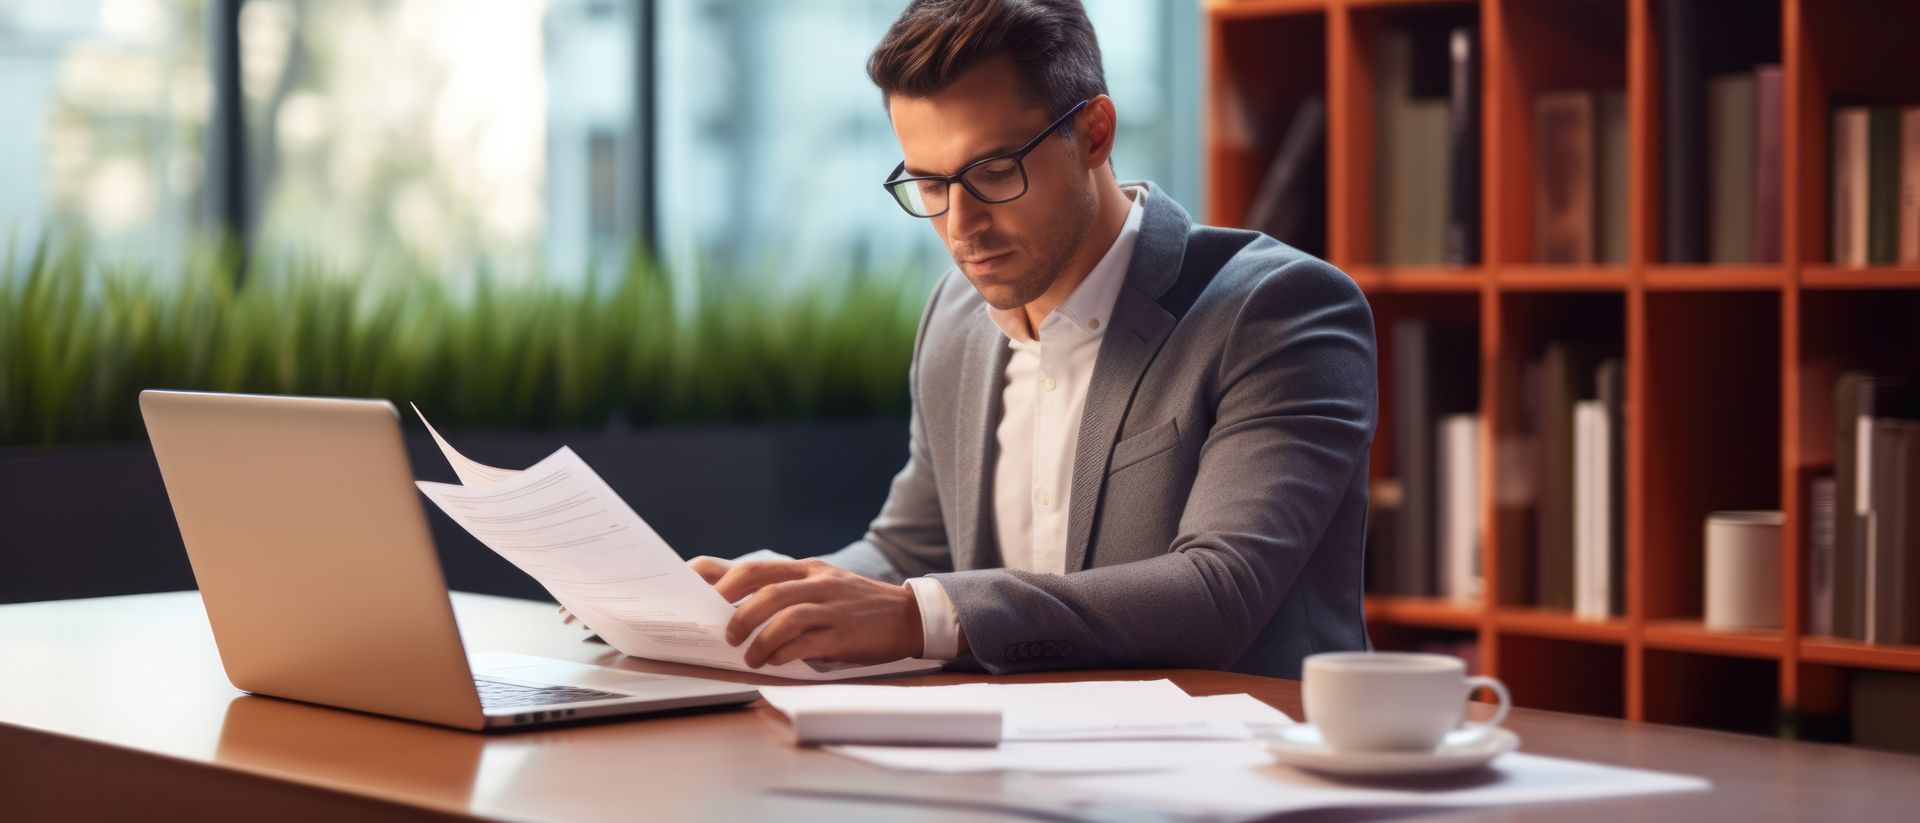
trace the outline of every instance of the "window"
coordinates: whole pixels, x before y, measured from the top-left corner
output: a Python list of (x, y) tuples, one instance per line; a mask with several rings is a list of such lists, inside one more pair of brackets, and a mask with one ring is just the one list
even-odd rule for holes
[[(13, 229), (27, 246), (52, 227), (72, 226), (102, 248), (133, 250), (150, 260), (179, 259), (197, 234), (222, 225), (215, 201), (229, 173), (239, 180), (250, 244), (258, 254), (356, 273), (398, 262), (457, 272), (477, 266), (577, 279), (592, 264), (619, 265), (636, 243), (651, 238), (670, 267), (689, 276), (793, 277), (861, 270), (934, 274), (951, 263), (930, 230), (904, 217), (877, 185), (900, 153), (863, 63), (906, 0), (488, 0), (17, 0), (0, 7), (0, 118), (29, 127), (0, 129), (0, 230)], [(1122, 122), (1115, 163), (1122, 178), (1152, 178), (1189, 207), (1199, 207), (1199, 6), (1191, 0), (1089, 0)], [(224, 20), (237, 32), (237, 88), (246, 151), (213, 150), (224, 75), (217, 68)]]

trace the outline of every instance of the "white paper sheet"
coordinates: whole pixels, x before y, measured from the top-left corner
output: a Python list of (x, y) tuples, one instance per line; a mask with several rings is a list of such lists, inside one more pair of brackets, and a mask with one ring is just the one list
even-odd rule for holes
[(516, 472), (480, 465), (460, 455), (436, 433), (435, 438), (465, 485), (416, 482), (423, 493), (478, 540), (541, 583), (568, 610), (620, 652), (637, 657), (730, 669), (804, 680), (830, 680), (935, 669), (940, 663), (910, 659), (869, 666), (798, 661), (751, 670), (744, 662), (745, 643), (736, 648), (725, 643), (723, 630), (735, 609), (708, 584), (577, 455), (565, 447), (524, 471)]
[(426, 419), (416, 404), (409, 403), (447, 460), (462, 484), (469, 486), (487, 486), (510, 478), (519, 472), (488, 466), (469, 459), (454, 449)]
[(791, 718), (797, 712), (839, 709), (845, 707), (937, 710), (946, 707), (999, 707), (1003, 718), (1002, 742), (1119, 740), (1248, 740), (1251, 736), (1246, 726), (1223, 711), (1195, 701), (1171, 681), (1113, 681), (1035, 684), (976, 683), (945, 686), (867, 686), (847, 685), (762, 688), (762, 697)]
[(1059, 819), (1238, 821), (1269, 818), (1320, 809), (1454, 809), (1571, 801), (1587, 801), (1710, 789), (1710, 782), (1695, 777), (1514, 753), (1503, 756), (1489, 768), (1452, 776), (1431, 776), (1397, 784), (1385, 779), (1344, 783), (1279, 766), (1198, 768), (1090, 776), (1012, 772), (1000, 778), (1004, 789), (1000, 796), (982, 797), (976, 785), (935, 782), (839, 781), (817, 779), (772, 788), (782, 794), (945, 808), (956, 807), (1016, 813)]
[(1065, 741), (1004, 743), (991, 748), (837, 745), (822, 748), (871, 764), (893, 769), (945, 773), (1017, 771), (1035, 773), (1100, 773), (1158, 771), (1198, 767), (1239, 768), (1272, 763), (1272, 756), (1257, 742), (1245, 740), (1130, 740), (1126, 741)]
[(1223, 719), (1242, 724), (1254, 738), (1277, 737), (1283, 727), (1296, 725), (1297, 721), (1283, 712), (1245, 693), (1194, 697), (1190, 699), (1205, 711)]
[(1397, 785), (1384, 779), (1364, 783), (1348, 782), (1280, 766), (1231, 769), (1187, 769), (1120, 776), (1083, 776), (1045, 779), (1034, 786), (1053, 801), (1065, 800), (1085, 807), (1130, 809), (1200, 819), (1237, 820), (1316, 808), (1477, 807), (1595, 799), (1710, 789), (1709, 781), (1690, 776), (1617, 767), (1515, 752), (1496, 759), (1487, 769), (1412, 779)]

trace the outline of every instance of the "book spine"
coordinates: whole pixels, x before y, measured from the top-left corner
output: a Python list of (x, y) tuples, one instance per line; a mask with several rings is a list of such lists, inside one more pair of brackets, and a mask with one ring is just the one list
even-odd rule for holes
[(1442, 563), (1445, 575), (1442, 593), (1449, 598), (1465, 601), (1478, 601), (1481, 596), (1481, 579), (1478, 559), (1481, 549), (1479, 519), (1479, 417), (1475, 414), (1453, 414), (1441, 419), (1437, 440), (1440, 447), (1439, 467), (1441, 503), (1439, 507)]
[(1607, 496), (1604, 507), (1605, 531), (1603, 542), (1607, 609), (1611, 615), (1622, 616), (1626, 614), (1625, 589), (1625, 521), (1624, 517), (1625, 485), (1625, 390), (1624, 363), (1618, 358), (1607, 358), (1596, 370), (1596, 395), (1603, 405), (1604, 415), (1603, 423), (1605, 456), (1604, 492)]
[(1594, 96), (1588, 91), (1564, 91), (1542, 94), (1536, 99), (1534, 128), (1535, 150), (1535, 262), (1555, 264), (1586, 264), (1594, 261)]
[(1833, 263), (1844, 266), (1865, 266), (1868, 261), (1868, 110), (1863, 107), (1843, 107), (1833, 112), (1832, 161), (1831, 238)]
[(1449, 35), (1450, 79), (1449, 110), (1449, 182), (1445, 261), (1457, 265), (1468, 265), (1478, 262), (1480, 255), (1480, 205), (1481, 195), (1479, 44), (1473, 27), (1453, 28)]
[(1393, 592), (1406, 595), (1428, 595), (1433, 593), (1432, 559), (1435, 548), (1434, 484), (1432, 435), (1434, 423), (1431, 398), (1431, 328), (1423, 321), (1405, 318), (1394, 324), (1394, 367), (1395, 468), (1404, 489)]
[(1599, 507), (1602, 503), (1597, 481), (1599, 457), (1596, 451), (1600, 410), (1597, 401), (1583, 401), (1575, 405), (1573, 412), (1574, 445), (1573, 468), (1574, 491), (1573, 566), (1573, 611), (1578, 618), (1595, 619), (1605, 616), (1605, 601), (1601, 597), (1599, 565), (1602, 555), (1599, 549)]
[(1628, 257), (1629, 216), (1629, 143), (1628, 117), (1625, 93), (1617, 90), (1600, 91), (1595, 97), (1596, 141), (1596, 185), (1597, 255), (1601, 263), (1625, 264)]
[(1778, 64), (1758, 66), (1755, 71), (1755, 154), (1754, 158), (1751, 245), (1750, 257), (1753, 263), (1777, 263), (1781, 261), (1783, 208), (1784, 143), (1783, 138), (1784, 119), (1783, 72)]
[(1831, 636), (1835, 634), (1835, 594), (1836, 480), (1832, 475), (1814, 478), (1811, 489), (1811, 514), (1809, 540), (1809, 568), (1807, 633), (1816, 636)]
[(1704, 82), (1699, 61), (1702, 33), (1698, 27), (1700, 12), (1693, 0), (1669, 0), (1661, 5), (1659, 76), (1661, 80), (1662, 164), (1662, 259), (1668, 263), (1699, 263), (1705, 260), (1705, 195)]
[(1754, 177), (1756, 162), (1756, 87), (1754, 74), (1744, 73), (1712, 77), (1707, 87), (1708, 109), (1707, 134), (1710, 147), (1708, 173), (1709, 258), (1713, 263), (1734, 264), (1748, 263), (1753, 245)]
[(1891, 107), (1874, 107), (1869, 114), (1868, 182), (1868, 259), (1871, 264), (1891, 264), (1897, 261), (1897, 224), (1899, 208), (1900, 160), (1899, 110)]
[(1569, 610), (1573, 608), (1574, 579), (1575, 491), (1573, 412), (1578, 392), (1574, 384), (1580, 368), (1576, 363), (1577, 355), (1567, 344), (1548, 345), (1543, 362), (1541, 411), (1544, 476), (1540, 517), (1539, 568), (1540, 606), (1552, 609)]
[(1901, 110), (1901, 139), (1900, 160), (1901, 190), (1898, 232), (1899, 239), (1898, 262), (1904, 265), (1920, 265), (1920, 106), (1910, 106)]

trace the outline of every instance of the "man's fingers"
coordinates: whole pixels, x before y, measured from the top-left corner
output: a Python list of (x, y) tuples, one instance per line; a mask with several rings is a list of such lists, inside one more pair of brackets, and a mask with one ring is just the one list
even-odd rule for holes
[(698, 556), (687, 561), (687, 565), (698, 574), (709, 584), (714, 584), (729, 570), (735, 566), (734, 561), (710, 556)]
[(829, 627), (808, 630), (768, 654), (756, 668), (767, 665), (780, 665), (791, 661), (827, 657), (830, 653), (830, 649), (836, 642), (836, 636), (839, 630)]
[(771, 619), (748, 647), (744, 655), (744, 660), (749, 667), (758, 667), (768, 662), (770, 657), (783, 648), (791, 645), (794, 640), (808, 633), (815, 633), (831, 624), (831, 610), (817, 604), (803, 603), (785, 609)]
[(561, 605), (558, 610), (563, 619), (563, 625), (570, 625), (578, 619), (565, 607)]
[(741, 605), (732, 616), (726, 629), (726, 641), (731, 645), (739, 645), (762, 623), (767, 621), (786, 607), (810, 601), (826, 581), (816, 580), (790, 580), (767, 585), (759, 590), (754, 597)]
[(713, 583), (714, 588), (729, 602), (736, 602), (770, 584), (803, 578), (808, 575), (810, 566), (802, 561), (777, 560), (736, 563)]

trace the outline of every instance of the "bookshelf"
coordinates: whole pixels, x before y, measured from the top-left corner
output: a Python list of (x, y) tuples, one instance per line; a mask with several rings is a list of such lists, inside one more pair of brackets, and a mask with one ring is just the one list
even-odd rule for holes
[[(1479, 486), (1484, 599), (1373, 595), (1366, 606), (1370, 632), (1381, 649), (1473, 641), (1479, 669), (1505, 679), (1520, 705), (1736, 731), (1844, 739), (1849, 677), (1859, 672), (1920, 672), (1920, 648), (1811, 636), (1805, 631), (1811, 480), (1833, 466), (1834, 380), (1845, 370), (1863, 368), (1920, 374), (1920, 266), (1842, 267), (1829, 262), (1829, 110), (1838, 103), (1869, 97), (1920, 105), (1920, 52), (1908, 41), (1920, 27), (1920, 2), (1865, 0), (1762, 0), (1709, 5), (1716, 51), (1782, 66), (1781, 262), (1719, 264), (1663, 263), (1661, 107), (1662, 0), (1212, 0), (1206, 5), (1210, 53), (1206, 222), (1241, 226), (1281, 138), (1256, 127), (1263, 116), (1279, 122), (1313, 94), (1325, 99), (1325, 235), (1308, 238), (1361, 286), (1373, 303), (1381, 342), (1381, 419), (1370, 466), (1376, 478), (1394, 472), (1389, 331), (1398, 317), (1416, 317), (1473, 330), (1478, 340)], [(1590, 344), (1624, 360), (1624, 615), (1594, 621), (1529, 603), (1524, 578), (1533, 533), (1513, 522), (1495, 501), (1498, 433), (1519, 426), (1522, 365), (1552, 339)], [(1377, 252), (1375, 58), (1382, 31), (1436, 20), (1473, 27), (1479, 40), (1479, 255), (1470, 265), (1387, 265)], [(1573, 86), (1623, 91), (1627, 113), (1625, 261), (1564, 266), (1536, 260), (1532, 101), (1541, 91)], [(1780, 629), (1732, 632), (1707, 629), (1702, 616), (1702, 520), (1709, 511), (1746, 508), (1783, 510)]]

